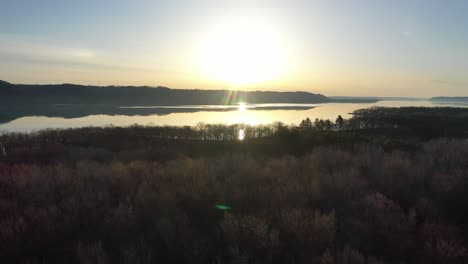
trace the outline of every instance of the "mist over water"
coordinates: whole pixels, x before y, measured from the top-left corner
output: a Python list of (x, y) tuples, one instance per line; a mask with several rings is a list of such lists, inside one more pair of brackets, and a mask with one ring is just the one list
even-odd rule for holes
[[(141, 125), (158, 125), (183, 126), (187, 125), (192, 126), (200, 122), (207, 123), (224, 123), (228, 124), (243, 123), (255, 125), (258, 124), (267, 124), (279, 121), (288, 124), (292, 123), (296, 124), (307, 117), (314, 119), (326, 119), (335, 120), (339, 114), (344, 118), (349, 118), (352, 112), (358, 109), (367, 108), (375, 106), (382, 107), (468, 107), (468, 104), (450, 103), (445, 104), (436, 103), (429, 101), (380, 101), (376, 103), (337, 103), (315, 104), (306, 105), (302, 104), (295, 105), (302, 107), (309, 107), (311, 108), (291, 109), (295, 104), (271, 104), (267, 106), (275, 107), (274, 111), (262, 109), (265, 105), (250, 105), (239, 107), (236, 109), (213, 111), (213, 108), (219, 108), (219, 106), (196, 106), (200, 111), (185, 113), (177, 112), (160, 115), (155, 114), (151, 115), (92, 115), (76, 118), (67, 118), (59, 117), (61, 113), (57, 113), (57, 117), (33, 116), (25, 116), (0, 125), (0, 132), (30, 132), (45, 129), (68, 128), (73, 128), (93, 126), (115, 126), (124, 127), (136, 124)], [(176, 108), (188, 107), (193, 108), (193, 106), (180, 106)], [(136, 106), (130, 106), (129, 108), (139, 108)]]

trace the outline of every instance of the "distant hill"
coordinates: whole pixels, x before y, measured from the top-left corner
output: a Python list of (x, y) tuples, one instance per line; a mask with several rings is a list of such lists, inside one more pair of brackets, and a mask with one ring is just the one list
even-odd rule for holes
[(370, 102), (387, 101), (426, 101), (429, 99), (425, 98), (405, 97), (363, 97), (343, 96), (331, 96), (330, 99), (335, 102), (348, 101), (355, 103), (363, 102), (364, 103)]
[(446, 102), (463, 103), (468, 103), (468, 97), (435, 97), (431, 98), (431, 101), (438, 102)]
[(87, 86), (71, 84), (49, 85), (34, 85), (12, 84), (4, 81), (0, 81), (0, 101), (4, 104), (44, 104), (48, 105), (55, 104), (75, 104), (98, 105), (130, 106), (132, 105), (145, 106), (160, 105), (164, 106), (185, 105), (209, 105), (236, 104), (239, 102), (247, 102), (252, 104), (259, 103), (322, 103), (329, 102), (332, 100), (324, 95), (305, 92), (283, 92), (261, 91), (240, 91), (234, 92), (227, 90), (206, 90), (172, 89), (165, 87), (150, 87), (144, 86), (140, 87), (130, 86)]

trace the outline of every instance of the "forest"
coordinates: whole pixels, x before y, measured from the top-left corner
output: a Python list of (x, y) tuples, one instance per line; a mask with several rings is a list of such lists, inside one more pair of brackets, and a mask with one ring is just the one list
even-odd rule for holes
[(246, 125), (200, 124), (193, 127), (150, 126), (112, 127), (93, 127), (58, 130), (46, 130), (30, 133), (0, 133), (0, 257), (4, 263), (295, 263), (341, 264), (382, 263), (467, 263), (468, 256), (468, 108), (409, 108), (372, 108), (355, 111), (350, 119), (323, 120), (307, 118), (299, 124)]

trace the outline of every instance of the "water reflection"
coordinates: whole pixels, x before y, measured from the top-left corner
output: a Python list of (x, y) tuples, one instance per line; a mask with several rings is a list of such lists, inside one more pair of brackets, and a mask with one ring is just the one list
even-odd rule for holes
[(240, 140), (244, 140), (245, 136), (245, 132), (244, 129), (240, 129), (238, 133), (238, 139)]
[[(310, 109), (294, 110), (261, 110), (249, 107), (247, 104), (237, 106), (238, 111), (204, 111), (189, 113), (172, 113), (165, 115), (132, 116), (124, 115), (93, 115), (77, 118), (61, 118), (39, 117), (31, 116), (19, 118), (8, 123), (0, 125), (0, 131), (18, 131), (23, 132), (51, 128), (63, 128), (93, 126), (104, 126), (108, 125), (121, 126), (129, 126), (134, 124), (145, 125), (195, 125), (200, 122), (209, 123), (225, 123), (229, 124), (244, 123), (253, 125), (258, 124), (272, 123), (276, 121), (280, 121), (290, 125), (292, 123), (297, 124), (302, 120), (308, 117), (313, 120), (316, 118), (335, 120), (339, 114), (344, 118), (349, 118), (351, 112), (358, 109), (376, 106), (398, 107), (405, 106), (423, 106), (428, 107), (441, 106), (428, 101), (381, 101), (381, 102), (366, 104), (331, 103), (327, 104), (309, 105), (315, 107)], [(442, 105), (445, 106), (458, 106), (456, 105)]]
[(247, 107), (246, 104), (247, 103), (241, 102), (240, 102), (238, 106), (239, 113), (240, 112), (241, 112), (245, 111)]

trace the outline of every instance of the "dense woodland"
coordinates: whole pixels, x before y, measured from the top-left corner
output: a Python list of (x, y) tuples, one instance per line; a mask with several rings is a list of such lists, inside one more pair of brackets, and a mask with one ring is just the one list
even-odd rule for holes
[[(318, 263), (322, 264), (369, 263), (462, 263), (468, 262), (468, 110), (456, 108), (373, 108), (356, 111), (352, 119), (321, 120), (307, 119), (296, 125), (276, 124), (255, 126), (244, 125), (199, 124), (195, 127), (113, 127), (39, 131), (27, 134), (9, 133), (0, 135), (0, 255), (3, 263)], [(238, 139), (240, 129), (246, 134), (243, 140)]]

